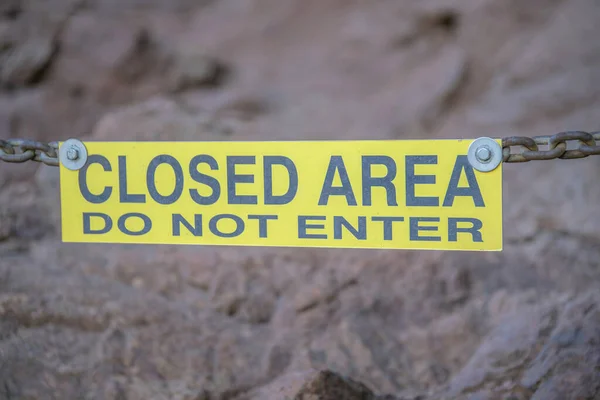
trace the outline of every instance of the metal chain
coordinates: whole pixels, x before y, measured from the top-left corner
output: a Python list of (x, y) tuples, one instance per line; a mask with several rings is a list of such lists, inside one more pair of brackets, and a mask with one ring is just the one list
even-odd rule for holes
[[(571, 159), (584, 158), (590, 155), (600, 155), (600, 132), (567, 131), (548, 136), (524, 137), (516, 136), (504, 138), (502, 142), (503, 152), (503, 162), (508, 163), (528, 162), (534, 160), (567, 159)], [(519, 153), (511, 152), (511, 146), (518, 146), (523, 150)], [(566, 145), (570, 142), (576, 145), (574, 149), (568, 149)], [(545, 150), (539, 148), (541, 146), (548, 146)]]
[[(534, 160), (567, 159), (573, 159), (584, 158), (590, 155), (600, 155), (600, 131), (591, 133), (582, 131), (567, 131), (548, 136), (525, 137), (521, 136), (513, 136), (502, 139), (503, 155), (503, 162), (510, 163), (528, 162)], [(12, 163), (22, 163), (28, 161), (36, 161), (52, 166), (58, 166), (58, 142), (43, 143), (38, 141), (17, 139), (0, 140), (0, 160)], [(575, 144), (575, 148), (568, 149), (569, 142)], [(516, 153), (513, 147), (518, 147), (521, 151)], [(547, 147), (543, 150), (540, 146)]]
[(34, 161), (41, 162), (47, 165), (54, 166), (59, 166), (58, 153), (58, 142), (43, 143), (38, 141), (18, 139), (0, 140), (0, 160), (13, 163), (22, 163), (28, 161)]

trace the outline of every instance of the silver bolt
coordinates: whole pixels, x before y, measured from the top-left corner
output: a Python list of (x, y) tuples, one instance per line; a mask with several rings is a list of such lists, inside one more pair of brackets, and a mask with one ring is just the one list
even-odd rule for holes
[(68, 160), (73, 161), (77, 160), (79, 157), (79, 151), (77, 147), (75, 146), (71, 146), (68, 150), (66, 155)]
[(490, 150), (487, 146), (480, 146), (476, 151), (476, 157), (479, 162), (486, 163), (490, 161), (492, 157), (492, 154)]
[(473, 168), (481, 172), (489, 172), (494, 170), (502, 163), (502, 148), (498, 141), (487, 137), (481, 137), (471, 142), (469, 146), (467, 157), (470, 164)]
[(74, 171), (81, 169), (87, 162), (88, 154), (86, 146), (80, 141), (76, 139), (68, 139), (60, 145), (59, 152), (59, 156), (60, 164), (69, 170)]

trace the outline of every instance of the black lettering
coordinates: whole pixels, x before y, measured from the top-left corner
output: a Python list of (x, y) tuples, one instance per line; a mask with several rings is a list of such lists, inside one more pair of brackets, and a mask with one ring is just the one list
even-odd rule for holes
[(303, 239), (327, 239), (327, 234), (310, 234), (306, 232), (308, 228), (314, 228), (323, 229), (324, 225), (320, 224), (316, 224), (308, 225), (306, 221), (310, 219), (315, 220), (324, 220), (327, 218), (324, 216), (298, 216), (298, 238)]
[(259, 237), (262, 238), (266, 238), (267, 236), (267, 221), (270, 220), (276, 220), (278, 219), (277, 215), (248, 215), (248, 219), (257, 219), (259, 222)]
[(194, 227), (180, 214), (172, 214), (172, 231), (173, 236), (180, 236), (181, 232), (180, 225), (184, 225), (187, 230), (195, 236), (198, 237), (202, 236), (202, 214), (194, 214)]
[[(356, 199), (351, 185), (349, 179), (343, 160), (341, 156), (332, 156), (328, 168), (322, 189), (318, 205), (327, 205), (328, 203), (329, 196), (336, 195), (340, 195), (345, 196), (348, 205), (355, 206), (357, 205)], [(341, 188), (332, 186), (336, 171), (338, 170), (342, 184)]]
[[(396, 189), (392, 182), (395, 179), (397, 171), (396, 164), (392, 158), (387, 156), (362, 156), (362, 174), (363, 196), (363, 205), (371, 206), (372, 198), (372, 188), (376, 186), (385, 188), (387, 196), (387, 202), (388, 206), (397, 206)], [(387, 167), (387, 174), (383, 177), (377, 178), (371, 177), (371, 166), (375, 164), (384, 165)]]
[[(471, 196), (476, 207), (485, 207), (485, 206), (474, 171), (468, 160), (467, 156), (459, 155), (456, 160), (450, 181), (448, 187), (443, 205), (445, 207), (449, 207), (453, 205), (454, 198), (457, 196)], [(459, 188), (458, 185), (463, 169), (466, 175), (469, 187), (464, 188)]]
[(415, 197), (415, 184), (435, 184), (436, 180), (435, 175), (415, 175), (415, 164), (437, 164), (437, 156), (406, 156), (406, 206), (439, 206), (439, 199), (436, 197)]
[(409, 222), (410, 230), (410, 241), (441, 241), (441, 237), (433, 236), (419, 236), (419, 231), (437, 231), (439, 227), (435, 226), (420, 226), (418, 222), (438, 222), (441, 220), (436, 217), (411, 217)]
[[(109, 232), (112, 228), (113, 223), (111, 217), (103, 213), (83, 213), (83, 234), (104, 234)], [(104, 219), (104, 227), (100, 229), (96, 230), (91, 230), (91, 217), (98, 217)]]
[(200, 205), (211, 205), (217, 202), (220, 196), (220, 185), (217, 179), (199, 172), (197, 168), (200, 163), (205, 163), (209, 165), (212, 170), (218, 170), (218, 163), (211, 155), (196, 155), (191, 161), (189, 167), (189, 172), (192, 179), (198, 183), (202, 183), (208, 186), (212, 189), (212, 194), (209, 196), (203, 196), (199, 194), (197, 189), (190, 189), (190, 194), (193, 201)]
[[(147, 185), (149, 193), (153, 200), (160, 204), (169, 205), (167, 204), (172, 204), (178, 200), (183, 191), (183, 171), (178, 161), (172, 156), (163, 154), (153, 158), (148, 167), (147, 172)], [(175, 175), (175, 186), (172, 193), (166, 196), (160, 194), (157, 189), (156, 186), (155, 174), (157, 169), (161, 164), (167, 164), (171, 166)]]
[[(473, 242), (483, 242), (482, 235), (480, 231), (483, 225), (481, 220), (474, 218), (449, 218), (448, 240), (452, 242), (456, 242), (457, 240), (458, 233), (471, 233), (472, 238)], [(472, 225), (469, 227), (465, 227), (459, 228), (457, 224), (462, 222), (469, 223)]]
[(238, 183), (254, 183), (254, 175), (237, 175), (235, 172), (235, 166), (238, 164), (255, 164), (255, 156), (227, 156), (227, 174), (228, 196), (228, 204), (250, 204), (254, 205), (257, 204), (257, 196), (251, 195), (237, 195), (235, 185)]
[[(298, 187), (298, 175), (296, 167), (292, 160), (284, 156), (264, 156), (264, 182), (265, 186), (264, 193), (265, 198), (264, 203), (270, 205), (281, 205), (290, 203), (296, 195)], [(289, 178), (288, 190), (285, 194), (277, 196), (273, 196), (273, 171), (272, 169), (273, 165), (282, 165), (287, 169)]]
[(118, 156), (119, 168), (119, 183), (120, 203), (145, 203), (145, 194), (129, 194), (127, 186), (127, 167), (126, 156)]
[[(239, 236), (244, 231), (245, 227), (244, 221), (239, 217), (235, 215), (231, 214), (220, 214), (215, 216), (210, 220), (209, 224), (209, 228), (212, 233), (216, 236), (226, 238), (230, 238)], [(236, 229), (230, 233), (224, 233), (218, 229), (218, 222), (226, 218), (230, 219), (234, 221), (236, 225)]]
[(379, 216), (375, 216), (371, 218), (373, 222), (383, 222), (384, 240), (392, 240), (393, 236), (393, 228), (392, 226), (393, 222), (400, 222), (404, 221), (404, 217), (391, 217)]
[[(139, 213), (128, 213), (121, 216), (118, 220), (118, 227), (121, 232), (127, 235), (134, 236), (140, 236), (145, 234), (149, 232), (152, 226), (152, 223), (149, 217), (143, 214)], [(132, 231), (127, 228), (126, 225), (127, 220), (132, 217), (136, 217), (141, 219), (145, 223), (142, 229), (138, 231)]]
[(112, 187), (108, 186), (98, 195), (95, 195), (90, 192), (87, 183), (87, 171), (90, 165), (96, 163), (101, 165), (105, 171), (113, 171), (110, 162), (104, 156), (98, 155), (89, 155), (87, 161), (87, 162), (79, 171), (78, 175), (80, 192), (87, 201), (94, 204), (99, 204), (108, 200), (112, 192)]
[(358, 229), (354, 228), (344, 217), (340, 216), (334, 216), (334, 239), (342, 239), (342, 226), (344, 226), (356, 239), (361, 240), (366, 240), (366, 217), (362, 216), (358, 216)]

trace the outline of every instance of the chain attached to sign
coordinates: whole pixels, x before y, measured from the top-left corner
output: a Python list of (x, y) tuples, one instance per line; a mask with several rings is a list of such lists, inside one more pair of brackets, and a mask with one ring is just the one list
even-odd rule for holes
[(583, 158), (600, 154), (600, 132), (570, 131), (550, 136), (442, 140), (250, 142), (82, 142), (76, 139), (48, 143), (26, 140), (0, 140), (0, 160), (13, 163), (33, 161), (59, 167), (62, 216), (62, 235), (65, 242), (225, 245), (261, 246), (502, 251), (502, 164), (538, 160)]
[[(600, 132), (568, 131), (555, 134), (531, 137), (513, 136), (502, 139), (502, 163), (518, 163), (536, 160), (569, 159), (584, 158), (590, 155), (600, 155)], [(52, 166), (58, 166), (58, 142), (43, 143), (38, 141), (18, 139), (0, 140), (0, 160), (12, 163), (22, 163), (28, 161), (37, 161)], [(568, 142), (574, 142), (577, 146), (573, 149), (567, 149)], [(541, 150), (539, 146), (548, 146), (547, 150)], [(521, 152), (515, 152), (514, 147), (520, 148)]]

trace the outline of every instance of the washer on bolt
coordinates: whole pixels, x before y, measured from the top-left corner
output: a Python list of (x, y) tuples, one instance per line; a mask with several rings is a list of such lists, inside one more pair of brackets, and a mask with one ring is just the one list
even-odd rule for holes
[(84, 144), (80, 141), (76, 139), (69, 139), (62, 143), (59, 149), (59, 157), (60, 163), (70, 170), (78, 170), (82, 168), (86, 163), (88, 155), (87, 150)]
[(481, 137), (473, 141), (469, 147), (468, 152), (468, 160), (472, 167), (481, 172), (489, 172), (497, 168), (502, 161), (502, 147), (493, 139), (486, 137)]

